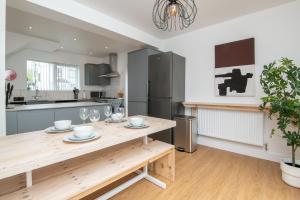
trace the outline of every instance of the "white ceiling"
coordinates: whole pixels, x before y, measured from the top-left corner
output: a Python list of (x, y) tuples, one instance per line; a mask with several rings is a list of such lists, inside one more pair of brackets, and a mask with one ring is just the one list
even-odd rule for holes
[(207, 26), (223, 22), (234, 18), (252, 13), (293, 1), (295, 0), (195, 0), (198, 10), (197, 18), (193, 25), (184, 31), (180, 31), (164, 32), (157, 29), (152, 22), (152, 10), (155, 0), (74, 0), (80, 3), (117, 19), (155, 36), (162, 39), (175, 36), (187, 32)]
[[(130, 40), (123, 42), (116, 40), (97, 34), (76, 28), (66, 24), (55, 21), (13, 8), (7, 6), (7, 10), (6, 27), (7, 31), (20, 34), (27, 36), (38, 38), (52, 42), (57, 43), (57, 50), (69, 52), (84, 55), (99, 57), (103, 57), (107, 56), (111, 52), (122, 52), (138, 48), (140, 48), (144, 44), (139, 42)], [(30, 31), (29, 27), (33, 27)], [(73, 41), (75, 37), (77, 40)]]

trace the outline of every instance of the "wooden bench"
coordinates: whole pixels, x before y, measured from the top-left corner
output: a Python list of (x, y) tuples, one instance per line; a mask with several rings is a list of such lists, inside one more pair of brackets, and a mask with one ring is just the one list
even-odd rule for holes
[[(171, 181), (175, 180), (175, 157), (174, 146), (169, 144), (157, 141), (152, 141), (147, 144), (140, 139), (136, 140), (124, 143), (105, 149), (51, 165), (38, 169), (32, 171), (33, 181), (33, 186), (26, 188), (25, 174), (23, 174), (5, 179), (0, 182), (0, 195), (0, 200), (41, 200), (80, 199), (87, 196), (112, 183), (134, 172), (140, 172), (128, 183), (124, 183), (110, 193), (106, 193), (98, 199), (106, 199), (136, 182), (144, 178), (149, 179), (153, 178), (147, 175), (147, 166), (153, 162), (152, 168), (153, 172)], [(139, 170), (143, 167), (145, 171)], [(149, 180), (153, 182), (154, 180)]]

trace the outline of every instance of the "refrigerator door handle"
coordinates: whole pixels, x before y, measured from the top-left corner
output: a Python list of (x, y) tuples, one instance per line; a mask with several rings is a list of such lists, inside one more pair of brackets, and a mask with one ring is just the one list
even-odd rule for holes
[(146, 90), (147, 88), (146, 92), (147, 90), (147, 97), (150, 97), (150, 88), (151, 82), (149, 80), (146, 85)]
[(149, 97), (148, 91), (149, 92), (148, 88), (149, 86), (147, 81), (146, 86), (146, 97)]

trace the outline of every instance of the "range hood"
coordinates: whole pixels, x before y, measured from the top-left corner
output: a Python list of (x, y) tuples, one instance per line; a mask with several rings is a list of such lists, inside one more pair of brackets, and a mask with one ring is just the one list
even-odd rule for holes
[(117, 54), (115, 53), (110, 53), (109, 56), (109, 63), (111, 70), (111, 72), (110, 73), (99, 76), (100, 77), (107, 78), (111, 78), (120, 77), (120, 75), (118, 71), (117, 70)]

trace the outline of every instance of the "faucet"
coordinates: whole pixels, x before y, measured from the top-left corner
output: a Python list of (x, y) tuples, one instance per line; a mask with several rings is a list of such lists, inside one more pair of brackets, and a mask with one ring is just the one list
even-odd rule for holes
[(34, 100), (37, 100), (35, 101), (39, 100), (40, 96), (41, 97), (39, 94), (39, 90), (37, 88), (35, 91), (35, 96), (33, 96)]

